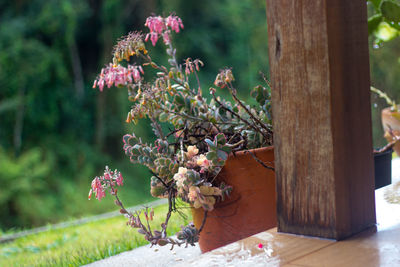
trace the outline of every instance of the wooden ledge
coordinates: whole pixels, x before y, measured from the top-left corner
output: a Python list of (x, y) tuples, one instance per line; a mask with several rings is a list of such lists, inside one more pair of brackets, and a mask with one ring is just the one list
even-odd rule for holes
[[(400, 266), (400, 224), (393, 228), (377, 232), (375, 227), (367, 230), (351, 238), (341, 241), (337, 241), (278, 233), (276, 228), (271, 229), (240, 241), (201, 255), (200, 257), (187, 261), (181, 266), (252, 266), (311, 266), (315, 267), (326, 266), (326, 267), (333, 266)], [(260, 243), (263, 247), (259, 248)]]
[[(318, 267), (340, 266), (385, 267), (400, 266), (400, 158), (392, 161), (392, 178), (393, 184), (375, 191), (378, 227), (373, 227), (343, 241), (335, 241), (327, 239), (315, 238), (289, 234), (278, 233), (276, 228), (271, 229), (197, 257), (186, 261), (179, 266), (279, 266), (291, 267), (300, 266), (305, 267), (309, 266)], [(399, 198), (394, 200), (394, 195)], [(259, 248), (260, 243), (263, 247)]]

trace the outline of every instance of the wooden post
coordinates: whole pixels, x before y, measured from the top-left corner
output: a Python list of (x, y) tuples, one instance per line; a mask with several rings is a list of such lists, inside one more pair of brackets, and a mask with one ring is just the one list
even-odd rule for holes
[(375, 225), (374, 177), (369, 87), (370, 83), (366, 4), (365, 0), (267, 0), (267, 10), (269, 45), (269, 55), (271, 70), (274, 128), (275, 164), (277, 180), (277, 197), (278, 231), (337, 239), (341, 239)]

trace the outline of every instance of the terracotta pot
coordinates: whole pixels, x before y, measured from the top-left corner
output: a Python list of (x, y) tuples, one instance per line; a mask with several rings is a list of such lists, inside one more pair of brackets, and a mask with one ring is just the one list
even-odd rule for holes
[[(397, 111), (391, 111), (390, 107), (383, 109), (381, 113), (381, 117), (383, 128), (385, 133), (385, 137), (389, 143), (393, 140), (391, 136), (387, 134), (386, 133), (391, 129), (394, 135), (399, 136), (400, 136), (400, 113)], [(397, 143), (394, 147), (394, 149), (398, 156), (400, 156), (400, 143)]]
[[(231, 195), (222, 202), (216, 204), (213, 211), (208, 213), (205, 225), (200, 235), (199, 245), (203, 253), (228, 244), (276, 226), (277, 222), (276, 211), (276, 201), (275, 172), (264, 167), (254, 159), (248, 151), (242, 151), (230, 155), (223, 169), (217, 177), (218, 181), (223, 181), (234, 188)], [(274, 162), (274, 152), (273, 147), (268, 147), (251, 150), (257, 157), (264, 162)], [(203, 208), (196, 209), (192, 208), (193, 218), (196, 227), (200, 227), (204, 214)]]

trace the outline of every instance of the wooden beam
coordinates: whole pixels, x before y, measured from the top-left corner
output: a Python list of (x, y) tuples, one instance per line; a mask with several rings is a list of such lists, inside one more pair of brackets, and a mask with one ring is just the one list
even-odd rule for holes
[(269, 55), (271, 71), (274, 126), (275, 165), (277, 180), (277, 195), (278, 231), (337, 239), (341, 239), (375, 225), (374, 178), (369, 88), (370, 82), (366, 4), (365, 0), (267, 0), (267, 10), (269, 45)]

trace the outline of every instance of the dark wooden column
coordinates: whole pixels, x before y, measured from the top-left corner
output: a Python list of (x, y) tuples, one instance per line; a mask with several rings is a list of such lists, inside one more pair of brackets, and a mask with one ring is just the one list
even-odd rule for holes
[(366, 4), (366, 0), (266, 0), (272, 87), (272, 99), (275, 137), (274, 141), (276, 158), (278, 231), (337, 239), (341, 239), (375, 225), (374, 177), (369, 88), (370, 82)]

